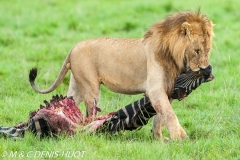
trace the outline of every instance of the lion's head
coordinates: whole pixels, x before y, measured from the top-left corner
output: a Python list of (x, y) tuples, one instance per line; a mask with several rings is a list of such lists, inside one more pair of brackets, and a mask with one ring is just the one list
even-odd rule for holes
[(209, 59), (210, 52), (212, 45), (213, 29), (213, 23), (206, 17), (208, 16), (202, 15), (199, 10), (198, 12), (182, 12), (174, 14), (169, 16), (165, 19), (161, 21), (156, 23), (152, 26), (150, 28), (144, 37), (144, 41), (148, 46), (149, 49), (156, 54), (156, 58), (165, 63), (171, 64), (171, 66), (181, 72), (184, 70), (190, 69), (196, 71), (201, 68), (203, 69), (209, 66)]
[(193, 17), (189, 17), (186, 22), (183, 23), (181, 27), (181, 34), (187, 38), (184, 56), (185, 56), (187, 65), (186, 66), (190, 68), (190, 69), (194, 71), (198, 71), (200, 69), (204, 69), (208, 67), (209, 66), (209, 62), (208, 57), (209, 59), (210, 52), (212, 45), (212, 38), (213, 34), (212, 27), (213, 25), (211, 21), (204, 16), (199, 14), (194, 14)]
[(182, 73), (187, 71), (189, 69), (196, 71), (207, 68), (209, 65), (209, 59), (210, 52), (212, 45), (213, 29), (213, 23), (208, 19), (206, 15), (201, 14), (200, 11), (194, 12), (186, 11), (188, 12), (180, 12), (169, 16), (161, 21), (156, 23), (152, 25), (144, 36), (143, 41), (149, 54), (148, 55), (151, 59), (153, 56), (155, 60), (164, 68), (165, 74), (165, 85), (168, 93), (171, 93), (172, 87), (174, 83), (174, 79)]

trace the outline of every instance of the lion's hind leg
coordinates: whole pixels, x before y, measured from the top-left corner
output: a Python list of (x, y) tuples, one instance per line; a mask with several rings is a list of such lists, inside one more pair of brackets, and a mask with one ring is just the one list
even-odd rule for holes
[(70, 78), (70, 82), (69, 87), (67, 94), (68, 97), (72, 96), (75, 102), (76, 106), (77, 106), (82, 102), (84, 97), (82, 96), (79, 90), (76, 82), (72, 74), (71, 74)]
[[(100, 109), (97, 105), (99, 101), (100, 87), (100, 85), (98, 81), (93, 78), (85, 79), (80, 79), (78, 76), (79, 79), (74, 78), (73, 74), (71, 74), (69, 89), (67, 93), (67, 96), (71, 96), (74, 98), (76, 105), (79, 105), (83, 100), (86, 107), (86, 116), (88, 117), (93, 115), (93, 112), (100, 111)], [(94, 77), (93, 75), (92, 77)]]
[(99, 90), (97, 91), (89, 91), (85, 92), (86, 94), (84, 96), (84, 101), (86, 108), (86, 115), (87, 117), (94, 116), (97, 114), (97, 111), (101, 111), (102, 110), (98, 107), (99, 97)]

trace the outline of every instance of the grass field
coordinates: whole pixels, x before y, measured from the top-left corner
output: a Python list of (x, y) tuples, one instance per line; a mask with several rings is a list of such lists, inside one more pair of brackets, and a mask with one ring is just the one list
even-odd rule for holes
[[(99, 37), (142, 37), (149, 26), (169, 14), (184, 10), (197, 10), (200, 6), (202, 11), (216, 24), (214, 28), (215, 34), (211, 56), (210, 60), (214, 70), (215, 80), (209, 83), (204, 84), (183, 101), (179, 102), (175, 101), (173, 107), (181, 124), (189, 135), (189, 139), (182, 142), (174, 141), (166, 143), (153, 138), (150, 132), (151, 122), (140, 130), (112, 135), (101, 134), (87, 135), (79, 133), (73, 137), (64, 137), (45, 139), (41, 140), (29, 133), (26, 134), (24, 139), (20, 140), (5, 139), (0, 136), (0, 159), (10, 159), (9, 154), (17, 151), (16, 157), (20, 159), (39, 159), (43, 158), (55, 159), (48, 156), (43, 157), (40, 153), (47, 152), (53, 152), (64, 153), (64, 156), (57, 156), (57, 159), (68, 159), (72, 158), (87, 159), (193, 159), (240, 159), (240, 70), (240, 29), (239, 16), (240, 0), (215, 0), (211, 1), (207, 0), (195, 1), (188, 0), (182, 1), (158, 0), (126, 0), (106, 1), (100, 0), (86, 1), (82, 0), (62, 1), (52, 0), (46, 1), (36, 0), (32, 1), (26, 0), (10, 0), (6, 1), (0, 0), (0, 126), (12, 126), (27, 119), (29, 111), (37, 109), (44, 99), (49, 100), (53, 94), (65, 94), (68, 88), (69, 78), (69, 73), (62, 84), (52, 93), (45, 95), (38, 94), (31, 88), (28, 79), (28, 73), (31, 68), (36, 67), (40, 70), (36, 83), (41, 88), (47, 88), (55, 79), (66, 56), (71, 48), (79, 41)], [(142, 95), (131, 96), (116, 94), (102, 87), (100, 106), (104, 113), (116, 110), (142, 97)], [(168, 136), (166, 128), (163, 135)], [(84, 111), (84, 105), (79, 106)], [(8, 156), (3, 156), (7, 152)]]

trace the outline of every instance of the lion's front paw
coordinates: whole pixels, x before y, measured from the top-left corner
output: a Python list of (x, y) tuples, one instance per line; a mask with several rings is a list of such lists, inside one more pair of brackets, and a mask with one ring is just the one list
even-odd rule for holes
[(171, 132), (170, 133), (171, 140), (172, 138), (173, 140), (176, 139), (182, 140), (183, 139), (188, 138), (188, 137), (184, 129), (180, 126), (179, 129)]

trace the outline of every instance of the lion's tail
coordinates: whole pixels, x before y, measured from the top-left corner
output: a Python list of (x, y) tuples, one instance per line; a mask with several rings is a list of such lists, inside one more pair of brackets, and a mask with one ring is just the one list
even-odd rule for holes
[(42, 90), (37, 87), (34, 82), (37, 76), (37, 70), (36, 68), (32, 68), (29, 73), (29, 81), (33, 89), (38, 92), (44, 94), (51, 92), (56, 89), (63, 80), (65, 76), (70, 68), (70, 59), (69, 61), (70, 53), (72, 52), (70, 52), (64, 62), (61, 69), (59, 74), (58, 75), (58, 76), (55, 81), (52, 85), (52, 86), (47, 89)]

